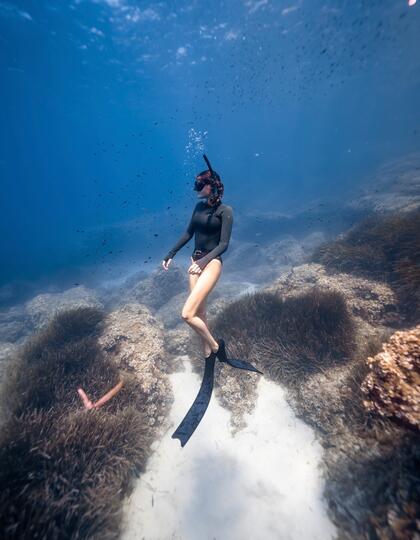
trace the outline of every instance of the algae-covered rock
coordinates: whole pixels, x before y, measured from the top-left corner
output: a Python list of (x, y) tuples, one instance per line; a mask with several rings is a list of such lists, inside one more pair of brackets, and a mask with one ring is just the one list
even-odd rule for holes
[(103, 306), (95, 291), (84, 286), (76, 286), (59, 293), (44, 293), (36, 296), (25, 304), (26, 312), (29, 316), (33, 325), (34, 329), (40, 329), (46, 326), (53, 317), (60, 312), (65, 311), (71, 308), (84, 307), (93, 307), (102, 308)]
[(383, 416), (388, 416), (416, 430), (420, 430), (420, 324), (411, 330), (394, 332), (388, 342), (383, 345), (383, 350), (374, 356), (367, 359), (370, 370), (362, 384), (362, 390), (366, 396), (364, 404), (368, 410), (376, 412)]

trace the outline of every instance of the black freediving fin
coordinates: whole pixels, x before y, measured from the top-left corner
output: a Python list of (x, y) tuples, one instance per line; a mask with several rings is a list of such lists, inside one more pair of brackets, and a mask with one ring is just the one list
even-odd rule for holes
[(216, 356), (214, 352), (209, 357), (205, 359), (205, 368), (202, 382), (198, 393), (193, 403), (181, 423), (171, 437), (180, 439), (181, 447), (185, 445), (199, 424), (205, 413), (211, 398), (214, 380), (214, 369)]
[(254, 367), (251, 363), (244, 360), (238, 359), (227, 358), (225, 362), (232, 366), (232, 367), (253, 371), (262, 374), (264, 373)]
[(225, 343), (222, 337), (218, 340), (219, 348), (216, 354), (220, 361), (227, 363), (233, 367), (236, 368), (248, 370), (263, 374), (261, 371), (256, 368), (249, 362), (244, 360), (228, 358), (226, 352), (225, 347)]

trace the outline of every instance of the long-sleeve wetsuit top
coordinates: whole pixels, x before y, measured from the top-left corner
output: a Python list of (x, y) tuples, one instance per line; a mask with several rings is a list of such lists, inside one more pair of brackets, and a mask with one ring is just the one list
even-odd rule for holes
[(169, 251), (164, 260), (174, 257), (177, 252), (190, 240), (195, 232), (195, 249), (204, 250), (212, 250), (204, 256), (195, 262), (202, 270), (209, 261), (226, 251), (229, 244), (233, 222), (233, 211), (231, 206), (222, 203), (215, 208), (211, 206), (205, 201), (199, 201), (196, 205), (193, 212), (188, 226), (173, 248)]

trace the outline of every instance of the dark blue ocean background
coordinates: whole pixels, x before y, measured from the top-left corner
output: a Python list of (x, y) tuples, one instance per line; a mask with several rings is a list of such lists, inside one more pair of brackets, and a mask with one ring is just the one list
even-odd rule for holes
[[(6, 306), (44, 291), (58, 292), (79, 283), (91, 286), (141, 270), (154, 271), (185, 228), (197, 198), (192, 189), (195, 174), (206, 168), (202, 155), (205, 151), (225, 185), (224, 202), (235, 208), (234, 242), (258, 240), (259, 246), (270, 245), (272, 230), (268, 217), (288, 217), (278, 223), (297, 237), (312, 230), (335, 235), (361, 216), (339, 211), (388, 162), (403, 162), (420, 147), (420, 6), (397, 0), (356, 1), (302, 0), (283, 2), (260, 0), (141, 2), (126, 0), (20, 1), (0, 0), (0, 127), (1, 230), (0, 301)], [(327, 210), (318, 217), (320, 206)]]

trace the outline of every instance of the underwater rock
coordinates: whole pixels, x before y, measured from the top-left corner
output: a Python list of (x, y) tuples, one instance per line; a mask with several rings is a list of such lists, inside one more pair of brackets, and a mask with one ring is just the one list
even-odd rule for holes
[(166, 328), (170, 329), (174, 328), (184, 321), (181, 316), (182, 308), (189, 294), (187, 290), (174, 296), (169, 300), (155, 312), (155, 315), (160, 318), (163, 322)]
[(372, 357), (368, 357), (367, 361), (370, 371), (363, 382), (361, 386), (366, 398), (363, 402), (368, 410), (397, 420), (408, 427), (420, 430), (420, 324), (413, 329), (405, 331), (397, 331), (390, 337), (389, 342), (385, 343), (381, 352)]
[(172, 402), (173, 396), (166, 373), (171, 372), (171, 366), (164, 345), (164, 327), (152, 314), (146, 306), (134, 303), (129, 303), (108, 314), (105, 319), (103, 333), (99, 336), (98, 343), (107, 357), (121, 369), (135, 374), (139, 382), (144, 402), (144, 409), (148, 425), (153, 426), (160, 425), (158, 418), (162, 413)]
[(132, 279), (129, 280), (130, 286), (123, 289), (121, 296), (121, 302), (137, 302), (146, 306), (153, 310), (156, 310), (163, 306), (174, 296), (178, 294), (182, 291), (188, 290), (188, 282), (186, 273), (178, 266), (173, 261), (167, 272), (163, 268), (159, 268), (150, 274), (146, 279), (142, 279), (133, 286)]
[(121, 280), (115, 280), (107, 282), (102, 282), (95, 290), (98, 296), (99, 300), (103, 303), (104, 307), (107, 311), (111, 311), (120, 307), (126, 302), (132, 301), (126, 293), (141, 281), (145, 280), (149, 275), (149, 273), (143, 270), (139, 270)]
[(78, 286), (66, 290), (61, 293), (47, 293), (39, 294), (25, 304), (25, 308), (35, 329), (39, 329), (43, 327), (53, 318), (56, 313), (75, 307), (95, 307), (102, 308), (103, 306), (94, 291), (83, 286)]
[(17, 342), (23, 338), (31, 332), (33, 328), (30, 316), (26, 311), (24, 305), (17, 305), (3, 311), (0, 311), (0, 342)]
[(3, 380), (4, 374), (10, 362), (12, 362), (19, 349), (19, 347), (17, 344), (8, 342), (0, 342), (0, 385)]
[(278, 275), (280, 271), (290, 268), (291, 266), (303, 263), (306, 259), (306, 254), (309, 248), (307, 243), (313, 248), (325, 238), (321, 235), (313, 235), (305, 241), (299, 241), (290, 235), (277, 239), (273, 239), (269, 244), (261, 245), (258, 244), (258, 236), (254, 242), (242, 242), (229, 253), (228, 268), (239, 275), (245, 274), (249, 278), (252, 271), (251, 279), (256, 282), (268, 281), (273, 279)]
[(115, 362), (118, 366), (125, 368), (130, 367), (137, 371), (142, 371), (145, 362), (155, 362), (163, 352), (163, 326), (152, 314), (146, 306), (134, 302), (125, 305), (107, 314), (105, 321), (105, 329), (100, 339), (100, 343), (106, 352), (112, 354)]
[(377, 212), (397, 210), (403, 212), (408, 212), (416, 208), (420, 207), (420, 152), (414, 152), (402, 158), (399, 158), (389, 162), (378, 169), (368, 183), (364, 183), (358, 194), (353, 200), (349, 202), (349, 207), (357, 209), (362, 209)]
[(283, 238), (273, 242), (268, 247), (264, 247), (264, 260), (268, 263), (276, 266), (291, 265), (299, 264), (305, 260), (305, 252), (301, 242), (300, 242), (291, 236), (289, 237)]
[(321, 264), (315, 263), (309, 263), (295, 267), (289, 272), (284, 272), (270, 285), (262, 290), (275, 292), (283, 296), (287, 296), (299, 294), (310, 288), (316, 286), (327, 289), (340, 291), (344, 296), (353, 315), (373, 324), (394, 324), (400, 320), (396, 306), (397, 302), (395, 294), (387, 284), (345, 273), (327, 274), (325, 267)]
[(326, 234), (322, 231), (314, 231), (302, 239), (300, 241), (305, 253), (307, 253), (326, 241)]
[(18, 351), (19, 347), (17, 344), (8, 342), (0, 342), (0, 362), (1, 362), (5, 359), (14, 354)]
[[(181, 315), (183, 307), (190, 293), (186, 291), (175, 296), (163, 306), (155, 312), (155, 316), (159, 317), (167, 329), (174, 329), (181, 325), (186, 325)], [(207, 297), (206, 310), (206, 314), (208, 319), (214, 316), (234, 297), (233, 294), (238, 292), (235, 287), (231, 292), (231, 295), (227, 292), (225, 298), (221, 293), (221, 287), (218, 291), (216, 288), (211, 291)], [(228, 291), (228, 286), (224, 289)]]
[(323, 264), (329, 274), (345, 273), (388, 284), (395, 293), (400, 317), (400, 322), (404, 320), (404, 325), (409, 327), (420, 322), (420, 208), (410, 212), (394, 212), (386, 214), (372, 214), (335, 239), (326, 243), (315, 250), (311, 257), (311, 262)]
[(143, 270), (139, 270), (125, 279), (124, 282), (124, 287), (126, 288), (130, 288), (135, 286), (136, 284), (145, 279), (149, 276), (149, 273)]
[(174, 329), (166, 330), (165, 335), (165, 345), (166, 349), (170, 354), (175, 355), (183, 355), (187, 354), (190, 346), (190, 342), (192, 337), (191, 334), (192, 329), (186, 325), (182, 327)]

